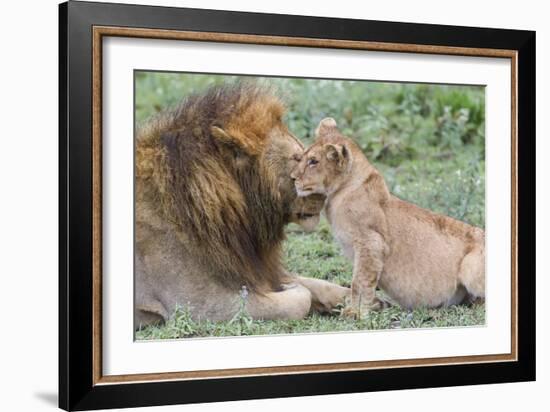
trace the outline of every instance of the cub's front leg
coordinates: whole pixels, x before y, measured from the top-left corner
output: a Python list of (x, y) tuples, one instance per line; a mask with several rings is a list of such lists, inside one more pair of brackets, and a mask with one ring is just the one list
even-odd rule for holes
[(345, 316), (356, 317), (360, 317), (370, 311), (376, 310), (380, 310), (388, 306), (387, 303), (377, 298), (375, 293), (378, 282), (384, 266), (384, 261), (388, 248), (382, 236), (378, 233), (374, 231), (369, 231), (365, 237), (359, 241), (355, 242), (353, 246), (354, 254), (354, 262), (353, 275), (351, 289), (351, 300), (350, 304), (343, 312)]

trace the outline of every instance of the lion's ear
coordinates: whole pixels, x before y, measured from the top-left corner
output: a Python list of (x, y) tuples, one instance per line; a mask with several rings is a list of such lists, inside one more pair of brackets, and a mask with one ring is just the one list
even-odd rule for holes
[(247, 136), (238, 130), (230, 130), (229, 132), (217, 126), (212, 126), (210, 129), (212, 136), (220, 142), (224, 143), (232, 148), (232, 150), (237, 150), (247, 155), (258, 155), (260, 152), (261, 146), (255, 143), (253, 139), (251, 139)]
[(337, 125), (336, 121), (332, 118), (331, 117), (327, 117), (320, 121), (319, 125), (318, 126), (315, 131), (315, 137), (318, 138), (326, 134), (331, 131), (333, 131), (337, 129)]
[(227, 143), (235, 143), (233, 138), (224, 130), (221, 128), (216, 126), (212, 126), (210, 130), (213, 136), (217, 139), (223, 141)]
[(349, 157), (349, 151), (344, 144), (326, 144), (326, 155), (328, 160), (337, 163), (340, 167), (345, 164)]

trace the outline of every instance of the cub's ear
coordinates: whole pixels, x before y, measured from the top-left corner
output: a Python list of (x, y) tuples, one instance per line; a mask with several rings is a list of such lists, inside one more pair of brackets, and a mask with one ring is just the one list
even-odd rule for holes
[(346, 163), (349, 158), (349, 151), (345, 145), (341, 144), (326, 144), (326, 155), (328, 160), (337, 163), (341, 167)]
[(333, 118), (327, 117), (320, 121), (319, 125), (318, 126), (315, 131), (315, 137), (318, 138), (330, 132), (331, 131), (337, 130), (337, 124), (335, 120)]

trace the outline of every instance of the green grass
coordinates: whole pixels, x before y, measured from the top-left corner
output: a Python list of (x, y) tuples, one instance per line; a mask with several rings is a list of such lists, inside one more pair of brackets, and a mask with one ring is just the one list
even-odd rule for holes
[(416, 328), (451, 327), (482, 325), (485, 321), (485, 310), (483, 305), (475, 305), (471, 307), (457, 306), (439, 309), (418, 309), (411, 311), (406, 311), (398, 307), (391, 307), (380, 312), (373, 313), (360, 320), (354, 320), (337, 316), (325, 316), (314, 314), (303, 320), (289, 320), (269, 321), (253, 320), (246, 318), (227, 322), (193, 321), (186, 310), (178, 310), (172, 318), (165, 324), (161, 326), (151, 326), (137, 332), (137, 339), (141, 340), (236, 336), (271, 335), (293, 333), (315, 333), (372, 330)]
[[(401, 198), (480, 227), (485, 226), (484, 89), (479, 87), (290, 79), (269, 79), (282, 93), (289, 109), (285, 119), (291, 131), (307, 145), (312, 143), (312, 133), (321, 118), (328, 116), (334, 117), (344, 133), (358, 142), (371, 162), (382, 172), (391, 191)], [(370, 313), (362, 320), (351, 320), (335, 314), (331, 316), (312, 315), (300, 321), (253, 321), (243, 309), (232, 320), (225, 322), (193, 321), (184, 307), (179, 309), (165, 325), (148, 327), (137, 332), (137, 339), (163, 339), (189, 337), (229, 336), (409, 328), (451, 327), (481, 325), (485, 323), (485, 305), (475, 305), (433, 309), (417, 309), (409, 312), (395, 305), (378, 313)], [(296, 225), (288, 225), (284, 251), (286, 267), (293, 273), (328, 280), (348, 287), (351, 283), (352, 265), (342, 254), (326, 223), (323, 219), (314, 233), (305, 233)], [(164, 107), (172, 105), (190, 93), (200, 91), (212, 84), (233, 81), (236, 77), (139, 72), (136, 77), (136, 120), (139, 124)]]

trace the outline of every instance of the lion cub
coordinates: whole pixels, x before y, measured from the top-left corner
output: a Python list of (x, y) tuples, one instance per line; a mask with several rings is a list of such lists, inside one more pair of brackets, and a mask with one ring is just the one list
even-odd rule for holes
[(387, 304), (374, 296), (377, 285), (404, 308), (444, 306), (458, 304), (470, 299), (483, 299), (485, 294), (485, 259), (483, 230), (446, 216), (437, 214), (391, 195), (382, 176), (369, 162), (361, 150), (352, 140), (341, 135), (334, 120), (328, 117), (321, 121), (316, 131), (316, 142), (306, 150), (299, 163), (291, 173), (298, 195), (302, 197), (317, 193), (326, 195), (325, 213), (336, 239), (341, 243), (345, 255), (352, 259), (354, 264), (352, 284), (351, 303), (346, 310), (346, 314), (356, 316), (371, 310), (379, 310)]

